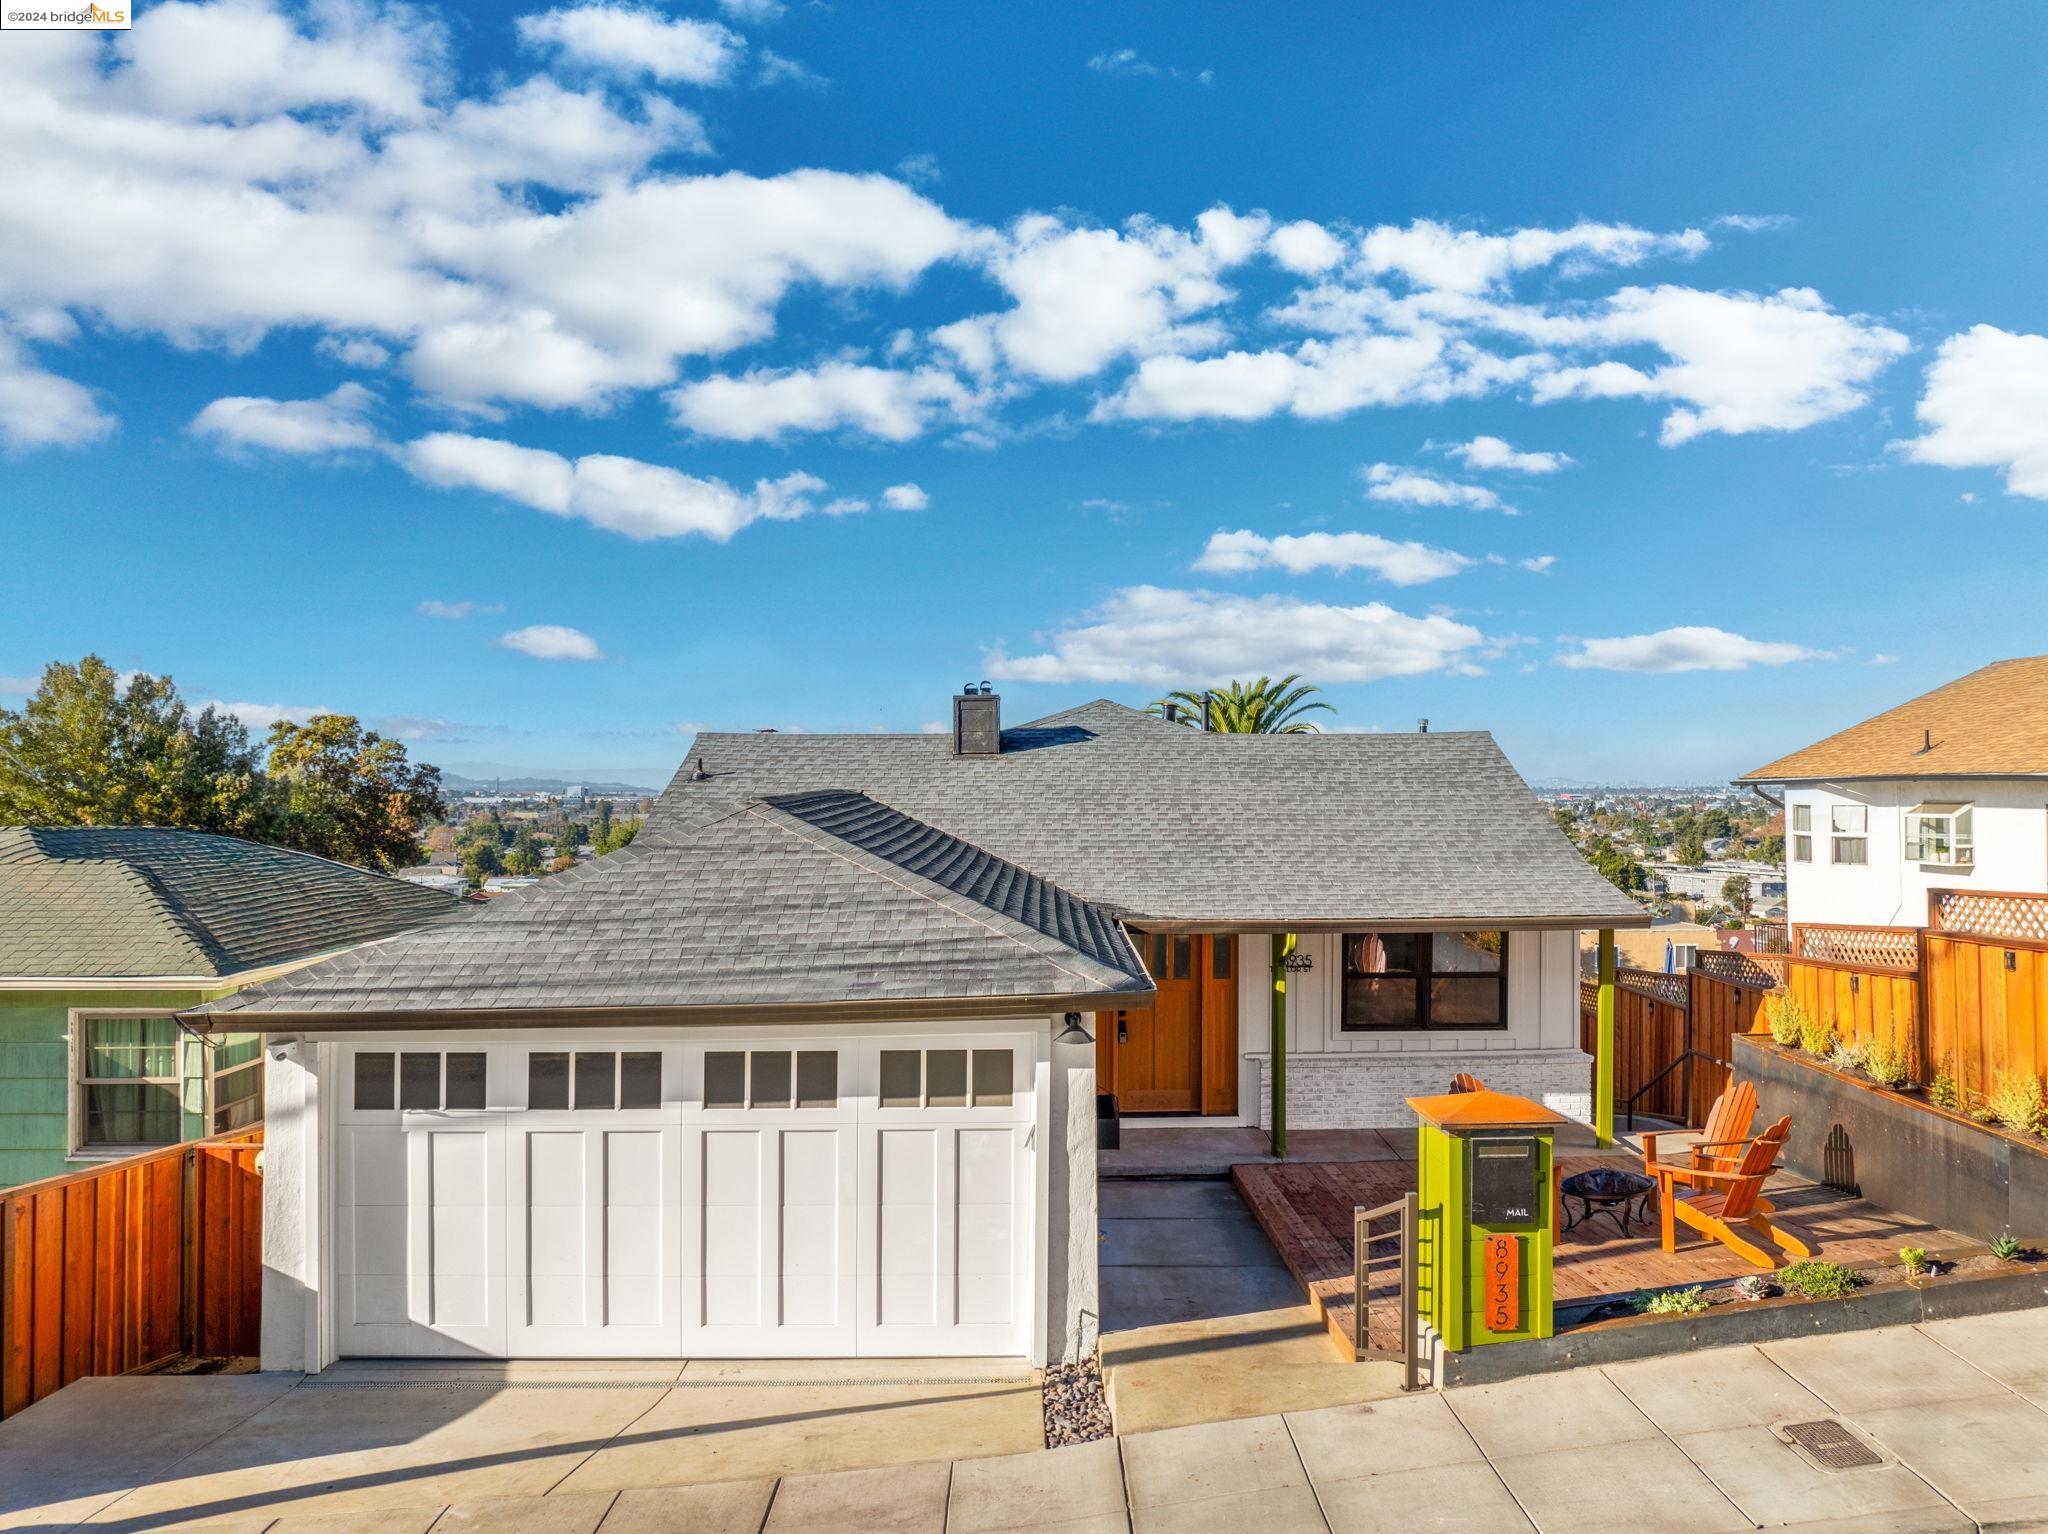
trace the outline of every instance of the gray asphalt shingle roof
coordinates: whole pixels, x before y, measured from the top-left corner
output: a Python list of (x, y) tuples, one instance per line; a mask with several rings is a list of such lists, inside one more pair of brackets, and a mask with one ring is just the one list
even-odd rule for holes
[(218, 977), (306, 957), (450, 917), (461, 908), (448, 894), (311, 855), (199, 831), (140, 827), (9, 828), (0, 828), (0, 977)]
[(1045, 881), (855, 794), (820, 793), (742, 805), (658, 840), (644, 837), (625, 849), (495, 901), (465, 921), (358, 949), (200, 1009), (221, 1014), (380, 1014), (644, 1008), (705, 1010), (867, 1003), (1150, 995), (1150, 982), (1115, 921)]
[(946, 735), (701, 734), (640, 835), (657, 842), (727, 813), (739, 801), (836, 789), (858, 792), (1122, 917), (1184, 923), (1319, 924), (1358, 922), (1641, 925), (1642, 910), (1588, 866), (1526, 786), (1489, 733), (1246, 735), (1203, 734), (1103, 700), (1005, 730), (999, 757), (954, 757)]

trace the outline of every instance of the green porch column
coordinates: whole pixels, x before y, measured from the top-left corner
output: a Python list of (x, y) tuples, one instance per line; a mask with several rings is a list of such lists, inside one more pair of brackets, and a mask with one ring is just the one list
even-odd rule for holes
[(1298, 934), (1277, 932), (1271, 939), (1272, 993), (1270, 1050), (1272, 1059), (1269, 1141), (1270, 1153), (1277, 1158), (1284, 1158), (1286, 1151), (1286, 1045), (1287, 972), (1285, 962), (1298, 946)]
[(1598, 985), (1596, 1009), (1596, 1031), (1594, 1113), (1597, 1144), (1602, 1148), (1611, 1147), (1614, 1136), (1615, 1000), (1616, 954), (1613, 929), (1601, 929), (1598, 934)]

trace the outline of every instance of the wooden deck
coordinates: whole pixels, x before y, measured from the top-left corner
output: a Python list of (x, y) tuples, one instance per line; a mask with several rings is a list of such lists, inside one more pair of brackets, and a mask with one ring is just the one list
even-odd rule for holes
[[(1381, 1206), (1416, 1188), (1412, 1160), (1347, 1163), (1296, 1162), (1233, 1167), (1233, 1182), (1290, 1269), (1320, 1308), (1333, 1338), (1348, 1353), (1353, 1333), (1353, 1219), (1355, 1209)], [(1681, 1229), (1680, 1247), (1669, 1255), (1660, 1249), (1653, 1200), (1649, 1220), (1622, 1237), (1604, 1216), (1575, 1227), (1559, 1239), (1553, 1287), (1559, 1307), (1650, 1289), (1725, 1280), (1760, 1271), (1727, 1249)], [(1934, 1252), (1976, 1245), (1968, 1238), (1787, 1174), (1778, 1174), (1768, 1185), (1782, 1221), (1804, 1237), (1817, 1257), (1852, 1265), (1895, 1259), (1900, 1246), (1917, 1245)], [(1375, 1345), (1395, 1347), (1397, 1271), (1394, 1242), (1375, 1240), (1368, 1278), (1368, 1325)], [(1603, 1166), (1641, 1167), (1639, 1157), (1613, 1154), (1567, 1154), (1558, 1159), (1563, 1176)]]

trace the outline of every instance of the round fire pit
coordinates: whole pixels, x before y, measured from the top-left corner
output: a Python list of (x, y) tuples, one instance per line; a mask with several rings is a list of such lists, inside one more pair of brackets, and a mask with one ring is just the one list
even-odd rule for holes
[(1642, 1174), (1618, 1168), (1603, 1168), (1576, 1174), (1563, 1180), (1560, 1187), (1567, 1231), (1599, 1214), (1605, 1214), (1623, 1237), (1628, 1236), (1632, 1220), (1647, 1223), (1648, 1200), (1655, 1190), (1654, 1180)]

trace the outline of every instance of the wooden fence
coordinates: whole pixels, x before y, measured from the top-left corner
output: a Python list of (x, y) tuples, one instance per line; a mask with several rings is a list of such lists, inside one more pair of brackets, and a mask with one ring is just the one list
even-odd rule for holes
[[(1729, 1040), (1734, 1032), (1766, 1032), (1763, 1005), (1773, 989), (1787, 992), (1851, 1045), (1885, 1039), (1906, 1047), (1914, 1080), (1926, 1085), (1945, 1066), (1969, 1103), (1981, 1102), (2003, 1074), (2031, 1074), (2048, 1082), (2048, 894), (1938, 890), (1930, 895), (1927, 929), (1804, 924), (1787, 929), (1783, 953), (1703, 953), (1685, 977), (1623, 970), (1616, 979), (1616, 1094), (1619, 1107), (1688, 1049), (1719, 1059), (1730, 1059)], [(1640, 1097), (1636, 1111), (1697, 1121), (1728, 1074), (1694, 1061), (1691, 1101), (1681, 1103), (1678, 1070)], [(1593, 1048), (1595, 986), (1582, 985), (1582, 1042)]]
[(80, 1377), (126, 1373), (182, 1354), (241, 1357), (258, 1352), (261, 1282), (261, 1126), (133, 1156), (103, 1166), (0, 1191), (0, 1416), (11, 1415)]

